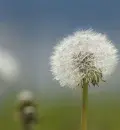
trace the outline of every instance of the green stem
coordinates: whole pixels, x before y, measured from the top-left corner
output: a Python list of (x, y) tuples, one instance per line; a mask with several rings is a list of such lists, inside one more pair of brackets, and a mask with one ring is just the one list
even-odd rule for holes
[(82, 113), (81, 118), (81, 130), (87, 130), (87, 112), (88, 98), (88, 85), (89, 84), (85, 83), (82, 89), (83, 90), (82, 93), (82, 111), (81, 115)]

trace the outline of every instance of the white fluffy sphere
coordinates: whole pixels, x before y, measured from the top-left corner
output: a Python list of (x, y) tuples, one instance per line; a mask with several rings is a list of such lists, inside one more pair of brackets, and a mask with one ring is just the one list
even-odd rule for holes
[(24, 90), (20, 92), (18, 96), (18, 100), (23, 101), (32, 101), (34, 97), (33, 93), (31, 91), (27, 90)]
[(0, 48), (0, 78), (1, 78), (6, 81), (14, 81), (18, 78), (19, 72), (19, 66), (17, 61), (16, 63), (16, 61), (11, 54), (8, 54), (10, 53), (5, 50), (6, 49)]
[(32, 106), (28, 106), (24, 108), (24, 114), (36, 113), (35, 112), (35, 108)]
[(88, 30), (84, 30), (75, 32), (74, 34), (69, 36), (65, 38), (61, 41), (54, 47), (54, 51), (53, 54), (50, 59), (51, 69), (53, 75), (55, 79), (59, 81), (61, 86), (68, 86), (72, 88), (74, 88), (79, 84), (82, 82), (83, 79), (87, 74), (89, 78), (89, 76), (88, 72), (95, 68), (98, 70), (101, 70), (102, 74), (104, 78), (105, 79), (114, 72), (115, 69), (118, 62), (118, 51), (115, 47), (114, 45), (108, 38), (105, 34), (98, 33), (90, 29)]

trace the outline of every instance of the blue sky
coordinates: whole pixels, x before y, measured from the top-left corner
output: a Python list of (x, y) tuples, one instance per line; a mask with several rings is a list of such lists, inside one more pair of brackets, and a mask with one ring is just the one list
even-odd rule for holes
[(36, 23), (50, 20), (55, 23), (55, 20), (58, 18), (62, 20), (60, 21), (66, 20), (64, 19), (68, 20), (75, 25), (80, 25), (79, 21), (83, 21), (86, 22), (82, 24), (86, 25), (84, 24), (89, 24), (96, 23), (97, 26), (99, 23), (109, 25), (105, 22), (110, 22), (110, 24), (114, 22), (118, 23), (118, 22), (120, 19), (119, 10), (120, 12), (119, 5), (120, 4), (119, 0), (94, 0), (88, 1), (90, 0), (73, 0), (75, 1), (69, 0), (33, 0), (25, 0), (27, 1), (21, 0), (22, 1), (14, 0), (1, 0), (0, 3), (1, 17), (1, 21), (12, 22), (14, 23), (17, 22), (20, 24), (24, 24), (29, 21), (31, 23)]
[[(0, 36), (1, 44), (10, 50), (20, 60), (22, 65), (22, 69), (23, 79), (26, 77), (31, 83), (33, 80), (39, 84), (44, 84), (48, 86), (45, 81), (52, 82), (52, 77), (49, 71), (49, 66), (48, 64), (53, 45), (55, 45), (58, 39), (60, 39), (64, 36), (70, 34), (78, 29), (85, 29), (90, 27), (100, 32), (104, 32), (108, 34), (111, 40), (112, 40), (116, 43), (119, 48), (120, 44), (120, 40), (119, 38), (120, 32), (120, 0), (18, 0), (0, 0)], [(117, 72), (115, 75), (120, 76)]]
[(18, 34), (20, 36), (25, 39), (29, 41), (34, 40), (38, 37), (42, 36), (47, 35), (55, 34), (59, 36), (67, 34), (79, 28), (86, 28), (91, 27), (94, 29), (104, 31), (109, 33), (109, 31), (114, 30), (119, 30), (120, 28), (119, 21), (120, 23), (120, 15), (119, 10), (120, 12), (119, 4), (120, 4), (119, 0), (83, 0), (51, 0), (25, 0), (27, 1), (21, 0), (22, 1), (14, 0), (1, 0), (0, 3), (0, 22), (5, 24), (15, 30)]

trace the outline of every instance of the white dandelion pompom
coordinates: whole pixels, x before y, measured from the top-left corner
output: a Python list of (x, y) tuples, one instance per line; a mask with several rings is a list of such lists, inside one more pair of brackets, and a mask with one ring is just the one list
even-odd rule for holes
[(72, 88), (74, 88), (79, 85), (83, 85), (83, 81), (84, 79), (90, 84), (91, 82), (94, 86), (95, 85), (103, 78), (105, 79), (113, 73), (117, 65), (118, 61), (118, 51), (115, 47), (114, 45), (108, 38), (105, 34), (98, 33), (94, 31), (91, 29), (87, 30), (84, 30), (75, 32), (74, 34), (69, 36), (65, 38), (61, 41), (55, 46), (53, 54), (50, 59), (51, 68), (52, 74), (53, 74), (55, 79), (59, 81), (61, 86), (68, 86)]
[(25, 107), (23, 111), (24, 111), (25, 114), (35, 113), (35, 108), (32, 106), (29, 106)]
[(32, 101), (34, 98), (34, 96), (32, 92), (28, 90), (24, 90), (20, 92), (17, 96), (18, 100), (21, 101)]
[(16, 62), (15, 57), (14, 59), (12, 55), (10, 55), (10, 53), (8, 51), (2, 48), (0, 48), (0, 78), (1, 78), (6, 81), (16, 81), (17, 77), (18, 79), (19, 71), (18, 62)]

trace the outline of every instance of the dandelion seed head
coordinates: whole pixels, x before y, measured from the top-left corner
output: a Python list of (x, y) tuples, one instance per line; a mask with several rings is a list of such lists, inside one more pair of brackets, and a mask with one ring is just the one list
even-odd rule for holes
[(34, 97), (33, 93), (31, 91), (27, 90), (25, 90), (21, 91), (18, 95), (17, 94), (18, 100), (23, 101), (32, 101)]
[(36, 113), (35, 112), (35, 108), (32, 106), (28, 106), (24, 108), (23, 112), (26, 114)]
[(117, 65), (118, 61), (118, 51), (115, 47), (113, 43), (108, 38), (105, 34), (98, 33), (92, 30), (93, 29), (87, 29), (89, 30), (84, 30), (75, 32), (74, 34), (67, 37), (66, 37), (57, 44), (54, 48), (53, 55), (50, 57), (51, 71), (55, 79), (59, 81), (61, 86), (68, 86), (72, 88), (74, 88), (79, 85), (78, 84), (82, 85), (83, 83), (83, 79), (87, 80), (85, 81), (89, 83), (95, 82), (93, 80), (93, 79), (99, 82), (99, 78), (103, 79), (102, 78), (102, 77), (106, 80), (114, 71)]
[(10, 55), (7, 51), (2, 48), (0, 48), (0, 75), (3, 80), (10, 81), (15, 81), (17, 78), (19, 74), (19, 72), (18, 65), (16, 61), (13, 57), (13, 56)]

